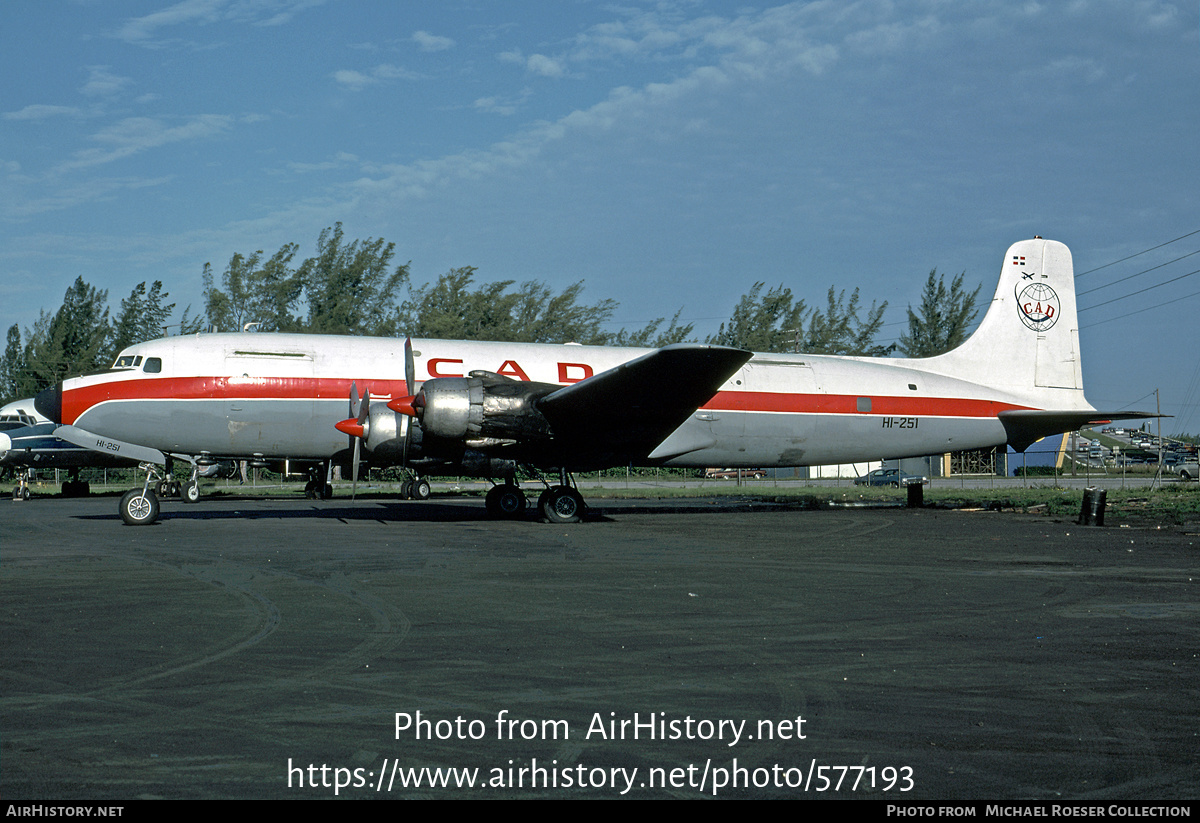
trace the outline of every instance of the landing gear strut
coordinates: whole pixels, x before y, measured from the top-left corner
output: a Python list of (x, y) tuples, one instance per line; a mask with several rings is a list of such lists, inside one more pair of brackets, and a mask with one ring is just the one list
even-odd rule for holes
[(182, 481), (176, 479), (173, 471), (174, 461), (173, 457), (168, 457), (164, 473), (158, 483), (158, 495), (162, 497), (178, 496), (183, 503), (197, 503), (200, 497), (198, 485), (198, 480), (200, 468), (198, 462), (192, 461), (192, 471), (189, 479)]
[(327, 463), (323, 463), (308, 469), (309, 479), (305, 487), (305, 498), (323, 500), (333, 498), (333, 489), (328, 480), (331, 466)]

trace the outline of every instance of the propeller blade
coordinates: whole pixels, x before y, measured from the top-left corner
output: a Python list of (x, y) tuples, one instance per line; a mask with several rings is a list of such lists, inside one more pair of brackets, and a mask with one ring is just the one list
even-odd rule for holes
[(406, 393), (410, 396), (414, 394), (415, 378), (415, 365), (411, 337), (406, 337), (405, 346), (405, 369)]
[(355, 382), (352, 382), (350, 389), (349, 410), (349, 417), (353, 418), (357, 418), (359, 401)]
[(352, 502), (354, 502), (356, 495), (357, 482), (359, 471), (360, 449), (362, 438), (355, 438), (352, 462)]

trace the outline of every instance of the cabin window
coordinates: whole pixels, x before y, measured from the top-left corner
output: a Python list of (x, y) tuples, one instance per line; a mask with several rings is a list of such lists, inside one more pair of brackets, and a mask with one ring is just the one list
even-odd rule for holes
[(162, 363), (161, 358), (153, 357), (146, 358), (143, 370), (146, 373), (160, 373), (162, 369)]

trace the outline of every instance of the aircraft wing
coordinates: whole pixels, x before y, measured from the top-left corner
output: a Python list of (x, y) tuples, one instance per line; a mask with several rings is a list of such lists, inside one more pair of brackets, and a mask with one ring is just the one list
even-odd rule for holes
[(697, 409), (713, 397), (724, 383), (751, 358), (752, 352), (728, 347), (693, 344), (676, 344), (659, 349), (614, 368), (551, 393), (538, 401), (537, 407), (553, 428), (556, 440), (566, 441), (585, 453), (601, 451), (630, 457), (646, 455), (683, 423)]
[(999, 418), (1005, 429), (1009, 444), (1020, 453), (1033, 443), (1046, 436), (1074, 430), (1095, 423), (1104, 423), (1119, 419), (1147, 419), (1168, 416), (1146, 412), (1122, 411), (1095, 411), (1014, 410), (1000, 412)]

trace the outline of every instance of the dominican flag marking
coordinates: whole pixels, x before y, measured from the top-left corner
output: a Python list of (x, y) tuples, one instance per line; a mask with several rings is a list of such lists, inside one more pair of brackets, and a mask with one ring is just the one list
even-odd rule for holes
[(1018, 266), (1023, 266), (1025, 263), (1025, 256), (1013, 256), (1012, 260), (1012, 264)]

